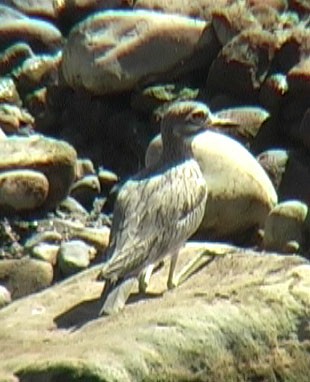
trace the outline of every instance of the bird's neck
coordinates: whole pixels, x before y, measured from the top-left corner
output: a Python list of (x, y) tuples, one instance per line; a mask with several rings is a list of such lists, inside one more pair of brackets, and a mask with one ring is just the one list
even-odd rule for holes
[(165, 163), (170, 162), (179, 162), (187, 160), (192, 158), (193, 156), (191, 146), (191, 142), (184, 141), (178, 140), (174, 140), (167, 143), (163, 141), (163, 147), (162, 158)]

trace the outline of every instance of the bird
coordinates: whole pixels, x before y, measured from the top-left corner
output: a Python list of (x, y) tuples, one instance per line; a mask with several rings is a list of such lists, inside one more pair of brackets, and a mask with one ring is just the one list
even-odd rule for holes
[(207, 197), (207, 185), (198, 163), (193, 158), (191, 147), (192, 139), (207, 128), (217, 123), (216, 119), (204, 103), (196, 101), (175, 101), (167, 108), (161, 120), (161, 130), (163, 145), (163, 151), (160, 161), (153, 166), (144, 169), (125, 182), (119, 191), (115, 201), (109, 242), (106, 259), (98, 278), (105, 281), (101, 299), (102, 307), (98, 315), (107, 315), (116, 313), (123, 308), (139, 276), (149, 266), (156, 263), (170, 254), (171, 260), (168, 283), (172, 285), (173, 274), (179, 250), (184, 244), (195, 232), (203, 219)]

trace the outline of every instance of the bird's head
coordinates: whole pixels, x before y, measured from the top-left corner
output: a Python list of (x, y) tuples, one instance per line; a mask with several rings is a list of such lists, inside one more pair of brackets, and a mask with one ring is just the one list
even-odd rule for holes
[(161, 123), (161, 133), (163, 141), (163, 149), (170, 152), (175, 151), (179, 148), (183, 150), (188, 147), (192, 139), (200, 133), (208, 129), (215, 129), (220, 127), (231, 126), (232, 124), (230, 120), (220, 119), (213, 115), (209, 108), (204, 103), (195, 101), (179, 101), (171, 104), (164, 113)]

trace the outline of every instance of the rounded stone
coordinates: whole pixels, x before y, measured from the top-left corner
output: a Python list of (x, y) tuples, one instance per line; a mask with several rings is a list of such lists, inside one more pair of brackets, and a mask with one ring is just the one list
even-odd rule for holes
[(59, 249), (59, 245), (46, 243), (39, 243), (38, 245), (34, 246), (31, 250), (30, 255), (34, 258), (45, 261), (53, 265), (55, 265), (57, 261), (57, 257)]
[(75, 177), (76, 162), (77, 156), (73, 147), (64, 141), (48, 138), (38, 135), (34, 135), (27, 137), (20, 137), (14, 136), (10, 137), (5, 140), (0, 140), (0, 174), (8, 170), (34, 170), (42, 173), (47, 178), (49, 186), (49, 192), (41, 208), (47, 209), (51, 209), (58, 205), (60, 201), (64, 199), (67, 195)]
[[(192, 148), (194, 157), (198, 162), (207, 183), (208, 195), (204, 218), (198, 231), (202, 235), (208, 239), (225, 238), (244, 232), (253, 227), (262, 227), (266, 217), (271, 209), (277, 202), (277, 195), (270, 180), (265, 172), (248, 150), (235, 140), (222, 134), (210, 131), (205, 131), (192, 140)], [(159, 160), (162, 149), (161, 137), (157, 136), (150, 144), (146, 153), (146, 166), (150, 166)]]
[(306, 226), (305, 228), (305, 223), (308, 213), (308, 205), (297, 200), (290, 200), (277, 204), (271, 211), (266, 219), (264, 230), (264, 234), (263, 245), (266, 250), (270, 250), (291, 253), (300, 251), (303, 247), (306, 241), (305, 234)]
[(46, 199), (49, 191), (49, 184), (47, 178), (42, 173), (31, 170), (14, 170), (12, 171), (6, 171), (0, 174), (0, 211), (10, 212), (13, 211), (17, 212), (20, 211), (29, 211), (34, 210), (42, 206)]
[(94, 247), (88, 245), (80, 240), (72, 240), (72, 241), (61, 243), (58, 254), (58, 261), (59, 267), (61, 271), (64, 275), (70, 275), (87, 268), (90, 264), (90, 260), (95, 256), (96, 251)]
[(41, 290), (51, 285), (53, 278), (53, 269), (52, 265), (44, 261), (28, 258), (24, 258), (20, 260), (4, 260), (0, 261), (0, 282), (5, 280), (6, 287), (9, 291), (13, 299), (19, 298)]

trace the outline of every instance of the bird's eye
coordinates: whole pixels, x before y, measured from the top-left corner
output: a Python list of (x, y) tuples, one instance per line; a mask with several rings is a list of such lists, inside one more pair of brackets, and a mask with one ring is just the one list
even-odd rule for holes
[(205, 113), (201, 110), (196, 110), (191, 113), (191, 118), (193, 121), (197, 121), (204, 120), (206, 117)]

